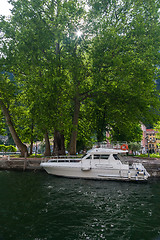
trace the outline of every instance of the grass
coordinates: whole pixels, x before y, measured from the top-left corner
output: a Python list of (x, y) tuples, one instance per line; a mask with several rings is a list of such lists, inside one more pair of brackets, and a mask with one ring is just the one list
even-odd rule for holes
[[(154, 154), (149, 154), (149, 157), (152, 158), (160, 158), (160, 154), (158, 153), (152, 153)], [(143, 154), (139, 155), (136, 155), (136, 157), (143, 158), (148, 158), (148, 154)]]
[(41, 154), (35, 154), (37, 155), (33, 154), (28, 156), (30, 157), (28, 158), (40, 158), (45, 157)]

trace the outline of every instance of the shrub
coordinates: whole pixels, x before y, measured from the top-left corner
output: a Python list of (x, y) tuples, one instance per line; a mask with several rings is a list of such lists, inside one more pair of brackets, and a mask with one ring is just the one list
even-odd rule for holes
[(6, 153), (7, 151), (10, 152), (8, 151), (12, 152), (16, 152), (17, 150), (15, 146), (11, 145), (7, 146), (6, 147)]
[(3, 145), (0, 145), (0, 151), (5, 151), (5, 147), (7, 146)]
[(8, 152), (6, 151), (10, 152), (8, 151), (12, 152), (16, 152), (17, 150), (15, 146), (11, 145), (7, 146), (3, 145), (0, 145), (0, 151)]
[(141, 144), (137, 142), (130, 142), (128, 145), (129, 149), (133, 151), (134, 152), (139, 151), (141, 148)]

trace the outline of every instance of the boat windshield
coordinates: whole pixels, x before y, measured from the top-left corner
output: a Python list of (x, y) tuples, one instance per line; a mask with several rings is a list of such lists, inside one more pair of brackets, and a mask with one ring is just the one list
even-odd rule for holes
[(116, 160), (120, 160), (120, 159), (118, 155), (119, 154), (113, 154), (114, 159)]
[(86, 159), (91, 159), (92, 158), (90, 154), (87, 158), (86, 156), (89, 154), (87, 153), (83, 155), (82, 158), (86, 157)]

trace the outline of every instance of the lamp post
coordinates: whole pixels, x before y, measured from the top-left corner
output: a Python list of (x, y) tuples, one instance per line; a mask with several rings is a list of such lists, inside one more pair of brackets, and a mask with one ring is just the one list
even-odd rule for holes
[(146, 137), (147, 143), (147, 147), (148, 157), (150, 157), (149, 152), (149, 141), (150, 143), (148, 136)]

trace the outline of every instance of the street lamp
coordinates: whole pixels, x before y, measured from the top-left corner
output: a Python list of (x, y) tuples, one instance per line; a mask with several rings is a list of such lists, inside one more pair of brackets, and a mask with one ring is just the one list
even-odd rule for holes
[(147, 143), (147, 145), (148, 157), (150, 157), (149, 152), (149, 141), (150, 143), (148, 136), (146, 137)]

